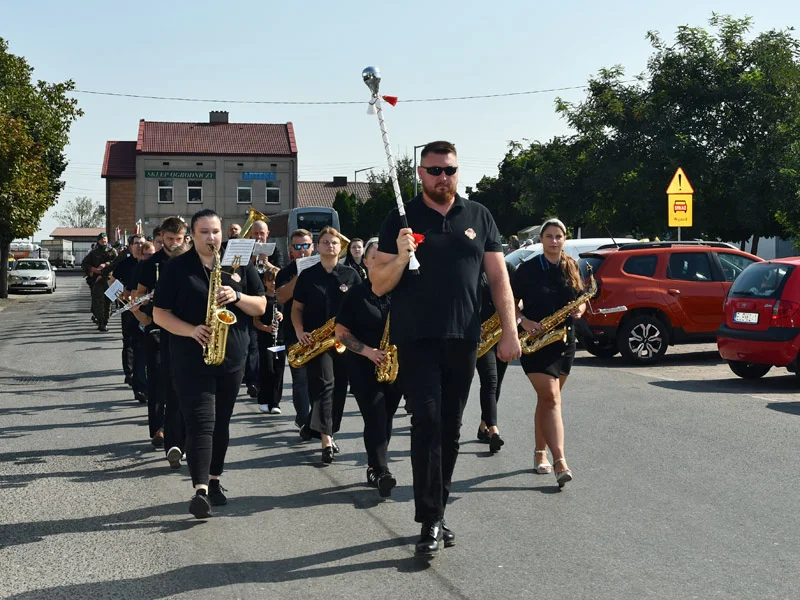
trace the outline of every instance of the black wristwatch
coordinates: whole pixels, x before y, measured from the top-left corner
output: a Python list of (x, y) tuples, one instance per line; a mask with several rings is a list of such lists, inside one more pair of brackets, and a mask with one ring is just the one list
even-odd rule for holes
[(235, 293), (236, 297), (232, 304), (234, 304), (238, 303), (241, 299), (242, 295), (240, 291), (236, 290), (235, 289)]

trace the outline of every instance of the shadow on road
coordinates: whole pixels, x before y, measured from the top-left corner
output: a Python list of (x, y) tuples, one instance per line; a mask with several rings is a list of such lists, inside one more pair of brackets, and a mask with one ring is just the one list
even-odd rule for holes
[[(677, 367), (682, 366), (696, 366), (701, 365), (708, 366), (722, 364), (724, 363), (717, 350), (713, 349), (714, 350), (672, 354), (668, 351), (659, 361), (657, 365)], [(613, 358), (607, 359), (584, 355), (575, 357), (574, 364), (581, 367), (600, 368), (618, 367), (637, 368), (648, 368), (656, 365), (635, 365), (624, 360), (620, 355)]]
[(770, 403), (765, 406), (769, 409), (788, 414), (796, 415), (800, 416), (800, 402), (784, 402), (780, 403)]
[(678, 381), (650, 381), (650, 385), (667, 389), (695, 393), (721, 393), (744, 394), (787, 393), (796, 394), (798, 390), (797, 376), (790, 374), (785, 376), (770, 377), (753, 381), (736, 378), (716, 379), (690, 379)]

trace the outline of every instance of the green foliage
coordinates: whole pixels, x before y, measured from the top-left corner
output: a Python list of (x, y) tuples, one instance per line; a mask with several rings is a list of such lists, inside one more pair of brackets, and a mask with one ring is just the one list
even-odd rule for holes
[(105, 212), (104, 207), (93, 202), (91, 198), (84, 196), (80, 196), (68, 202), (62, 209), (53, 214), (60, 225), (67, 227), (82, 228), (105, 227)]
[[(388, 213), (397, 206), (394, 189), (388, 171), (384, 171), (376, 175), (371, 173), (369, 177), (370, 198), (357, 205), (357, 218), (353, 236), (345, 231), (348, 237), (359, 237), (366, 240), (379, 234), (381, 225)], [(397, 173), (403, 202), (408, 202), (413, 197), (413, 168), (412, 159), (406, 156), (400, 158), (397, 162)]]

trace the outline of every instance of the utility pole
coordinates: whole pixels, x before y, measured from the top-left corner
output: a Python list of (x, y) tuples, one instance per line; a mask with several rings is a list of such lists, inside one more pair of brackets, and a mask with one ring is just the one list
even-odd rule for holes
[(413, 182), (414, 196), (418, 195), (418, 186), (417, 163), (417, 148), (424, 148), (425, 144), (421, 145), (414, 145), (414, 161), (413, 178)]
[(368, 171), (373, 169), (376, 167), (368, 167), (370, 168), (366, 168), (355, 170), (354, 175), (354, 197), (358, 200), (357, 176), (358, 172)]

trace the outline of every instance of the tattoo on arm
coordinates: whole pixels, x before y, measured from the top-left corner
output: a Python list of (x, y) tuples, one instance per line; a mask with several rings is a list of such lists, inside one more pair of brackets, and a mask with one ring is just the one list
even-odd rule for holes
[(344, 334), (340, 340), (343, 345), (348, 349), (356, 353), (361, 353), (365, 347), (364, 343), (357, 339), (353, 334), (348, 332), (349, 333)]

